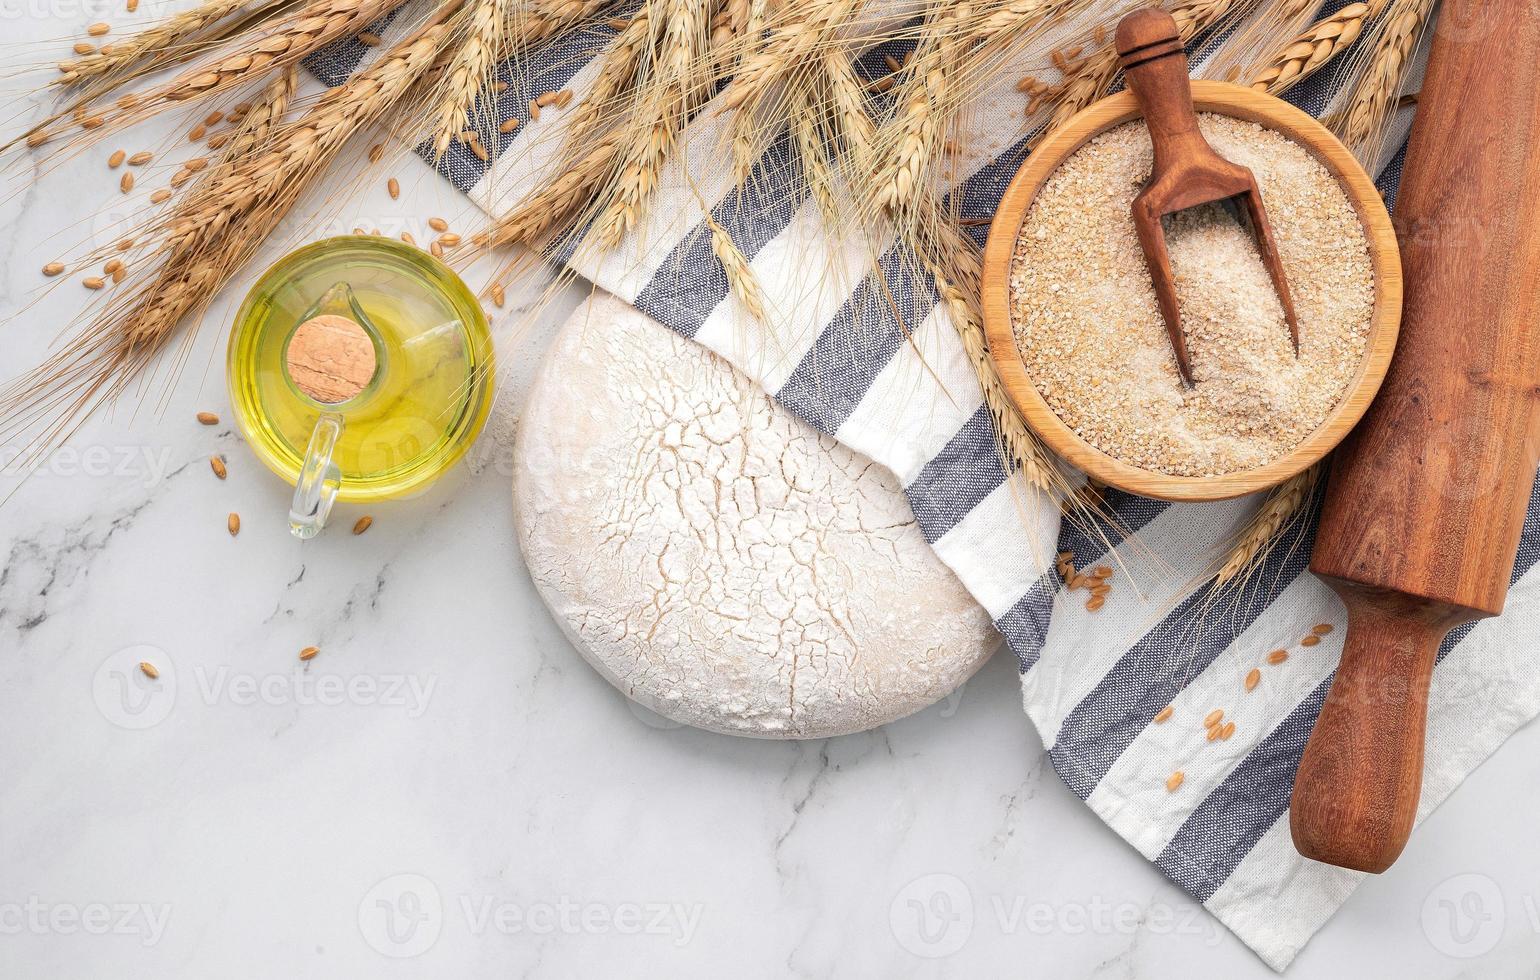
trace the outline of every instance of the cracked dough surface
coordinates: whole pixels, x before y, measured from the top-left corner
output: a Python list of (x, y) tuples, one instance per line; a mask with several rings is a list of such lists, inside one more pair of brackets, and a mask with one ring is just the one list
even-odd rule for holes
[(986, 614), (929, 548), (892, 473), (803, 424), (722, 359), (613, 298), (602, 296), (579, 308), (562, 329), (541, 368), (519, 427), (514, 473), (515, 526), (535, 585), (580, 652), (626, 696), (675, 721), (719, 732), (773, 738), (833, 736), (880, 726), (935, 702), (963, 683), (998, 644)]

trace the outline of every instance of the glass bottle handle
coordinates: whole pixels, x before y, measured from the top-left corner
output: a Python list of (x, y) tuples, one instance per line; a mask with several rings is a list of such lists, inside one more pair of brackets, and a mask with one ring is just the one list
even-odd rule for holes
[(298, 478), (289, 516), (290, 532), (299, 539), (314, 538), (324, 527), (340, 487), (341, 472), (332, 459), (332, 455), (343, 428), (342, 416), (332, 413), (324, 413), (318, 419), (309, 441), (304, 462)]

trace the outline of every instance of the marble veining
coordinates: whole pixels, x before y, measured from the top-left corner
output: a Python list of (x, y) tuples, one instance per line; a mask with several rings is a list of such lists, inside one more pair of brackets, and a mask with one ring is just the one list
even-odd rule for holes
[[(1063, 789), (1022, 711), (1014, 664), (998, 656), (951, 698), (878, 731), (805, 744), (747, 741), (685, 729), (625, 700), (578, 658), (537, 598), (514, 545), (509, 491), (511, 438), (529, 376), (556, 326), (586, 291), (575, 284), (542, 303), (543, 282), (523, 285), (496, 319), (504, 376), (496, 420), (465, 464), (418, 498), (370, 508), (376, 524), (362, 537), (347, 532), (363, 508), (341, 506), (328, 533), (302, 544), (285, 533), (288, 488), (262, 468), (231, 428), (221, 373), (223, 333), (247, 278), (214, 302), (171, 389), (162, 374), (25, 477), (10, 445), (0, 463), (0, 977), (944, 977), (1260, 977), (1269, 971)], [(1423, 826), (1392, 875), (1368, 882), (1295, 962), (1294, 976), (1532, 977), (1540, 960), (1540, 849), (1528, 845), (1540, 784), (1540, 736), (1524, 729)], [(44, 282), (37, 268), (93, 234), (92, 210), (123, 205), (101, 146), (43, 172), (33, 160), (12, 161), (0, 207), (0, 383), (37, 362), (89, 298), (73, 278)], [(265, 255), (353, 224), (416, 232), (434, 214), (473, 229), (472, 208), (413, 159), (384, 163), (347, 194), (335, 178)], [(29, 66), (101, 13), (80, 7), (7, 17), (7, 68)], [(167, 127), (134, 140), (132, 148), (171, 145)], [(228, 481), (208, 472), (210, 453), (227, 456)], [(161, 668), (158, 687), (134, 670), (141, 659)], [(226, 418), (212, 429), (192, 421), (205, 408)], [(238, 539), (224, 532), (228, 511), (244, 518)], [(23, 71), (5, 83), (18, 88), (43, 76)], [(388, 175), (401, 179), (399, 202), (384, 192)], [(323, 652), (305, 664), (295, 654), (313, 643)]]

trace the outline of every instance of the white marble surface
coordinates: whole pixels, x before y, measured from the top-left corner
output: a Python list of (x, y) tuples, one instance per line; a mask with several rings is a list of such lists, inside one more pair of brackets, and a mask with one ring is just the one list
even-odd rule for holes
[[(752, 742), (678, 728), (628, 703), (577, 658), (534, 594), (512, 542), (507, 427), (488, 431), (470, 462), (421, 498), (371, 509), (377, 523), (363, 538), (345, 532), (360, 508), (341, 507), (334, 532), (302, 545), (283, 528), (288, 489), (254, 460), (231, 429), (221, 367), (224, 328), (246, 276), (209, 310), (177, 384), (127, 399), (23, 480), (6, 446), (0, 526), (0, 969), (5, 978), (796, 976), (1244, 977), (1268, 974), (1260, 962), (1095, 819), (1058, 781), (1022, 712), (1011, 658), (1002, 655), (948, 701), (880, 731), (817, 743)], [(1540, 973), (1540, 849), (1532, 830), (1540, 793), (1540, 733), (1524, 730), (1423, 827), (1393, 874), (1367, 883), (1290, 969), (1297, 976), (1532, 977)], [(106, 153), (164, 142), (150, 135), (101, 146), (41, 177), (26, 159), (11, 165), (0, 213), (0, 381), (35, 363), (88, 297), (73, 279), (44, 288), (39, 266), (109, 228), (94, 213), (123, 209)], [(470, 228), (470, 209), (427, 169), (408, 159), (389, 165), (351, 193), (334, 180), (283, 229), (288, 245), (359, 225), (424, 235), (432, 213)], [(498, 327), (509, 374), (500, 411), (513, 415), (534, 358), (583, 289), (568, 286), (535, 312), (536, 282)], [(40, 57), (24, 40), (56, 39), (101, 15), (90, 6), (8, 8), (3, 56), (12, 70)], [(230, 459), (229, 480), (215, 481), (205, 459), (217, 451)], [(163, 677), (147, 687), (131, 667), (152, 659)], [(205, 408), (227, 420), (211, 429), (192, 421)], [(399, 203), (382, 189), (390, 172), (403, 180)], [(244, 517), (237, 540), (223, 528), (229, 510)], [(309, 643), (324, 649), (307, 667), (294, 654)]]

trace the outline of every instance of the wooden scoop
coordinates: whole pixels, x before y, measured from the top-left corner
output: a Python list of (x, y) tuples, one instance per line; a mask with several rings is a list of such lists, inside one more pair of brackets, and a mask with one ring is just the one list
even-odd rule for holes
[(1116, 29), (1116, 44), (1128, 88), (1134, 93), (1144, 114), (1155, 152), (1150, 180), (1133, 203), (1133, 219), (1157, 294), (1158, 303), (1184, 383), (1194, 382), (1161, 220), (1162, 216), (1204, 204), (1239, 198), (1243, 201), (1261, 255), (1281, 303), (1297, 355), (1299, 348), (1299, 328), (1285, 273), (1259, 189), (1251, 170), (1220, 157), (1201, 134), (1193, 105), (1187, 60), (1175, 20), (1163, 10), (1148, 7), (1125, 16)]

